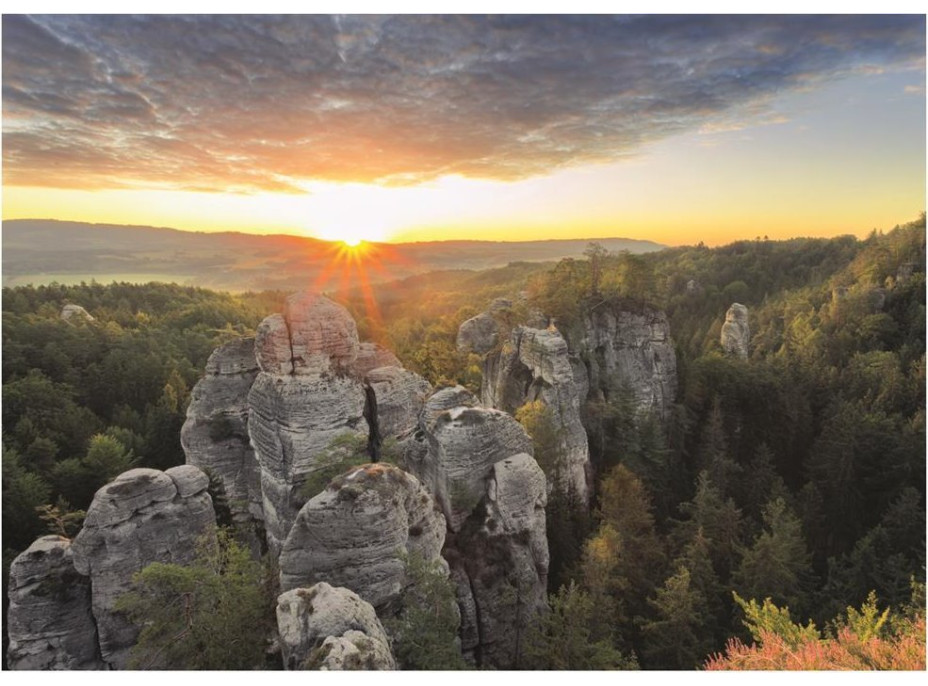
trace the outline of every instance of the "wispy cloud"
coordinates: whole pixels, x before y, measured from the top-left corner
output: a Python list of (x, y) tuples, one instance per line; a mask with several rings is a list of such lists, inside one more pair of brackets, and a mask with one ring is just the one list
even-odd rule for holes
[(634, 153), (644, 143), (689, 130), (712, 131), (770, 121), (771, 115), (757, 106), (783, 90), (807, 88), (827, 78), (918, 63), (924, 56), (924, 16), (763, 17), (759, 16), (542, 17), (404, 16), (381, 17), (263, 16), (7, 16), (3, 18), (4, 183), (93, 188), (130, 185), (217, 190), (297, 190), (306, 179), (412, 183), (449, 174), (514, 180), (577, 164), (618, 159)]

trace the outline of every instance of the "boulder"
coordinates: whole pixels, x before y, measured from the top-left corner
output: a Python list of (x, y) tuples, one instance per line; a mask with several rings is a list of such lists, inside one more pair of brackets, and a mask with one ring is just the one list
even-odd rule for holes
[(97, 641), (97, 632), (92, 613), (90, 579), (79, 574), (73, 565), (70, 539), (51, 535), (39, 538), (12, 562), (9, 575), (9, 606), (6, 624), (10, 640), (7, 655), (9, 668), (13, 670), (90, 670), (103, 668)]
[(470, 352), (482, 355), (490, 352), (498, 342), (499, 327), (493, 316), (489, 313), (485, 312), (465, 321), (460, 325), (456, 340), (457, 348), (464, 352)]
[(214, 474), (221, 482), (234, 519), (240, 532), (246, 534), (251, 548), (257, 553), (264, 544), (263, 537), (257, 533), (262, 527), (263, 513), (260, 472), (249, 438), (247, 397), (259, 370), (255, 355), (255, 342), (252, 337), (225, 344), (213, 352), (207, 363), (204, 377), (193, 388), (185, 422), (181, 431), (181, 443), (186, 456), (186, 462)]
[(283, 313), (289, 333), (293, 374), (314, 374), (327, 372), (338, 373), (345, 372), (353, 366), (358, 357), (360, 346), (356, 323), (344, 307), (316, 293), (304, 292), (292, 295), (287, 299)]
[(378, 463), (359, 466), (333, 480), (326, 489), (303, 506), (284, 544), (279, 561), (282, 591), (311, 586), (322, 580), (352, 590), (373, 606), (381, 616), (395, 612), (402, 594), (409, 584), (404, 557), (416, 556), (427, 562), (440, 561), (440, 553), (445, 537), (445, 520), (432, 498), (415, 477), (389, 464)]
[(95, 318), (87, 312), (87, 310), (81, 306), (72, 304), (67, 304), (63, 306), (60, 314), (60, 318), (66, 321), (74, 319), (89, 321), (94, 321)]
[(396, 668), (389, 640), (373, 607), (351, 590), (320, 582), (310, 587), (293, 589), (279, 596), (276, 610), (279, 633), (285, 668), (289, 670), (312, 668), (323, 670), (365, 669), (370, 670), (391, 670)]
[(208, 478), (199, 468), (185, 464), (163, 472), (151, 469), (134, 469), (122, 474), (97, 492), (87, 512), (83, 528), (71, 546), (75, 570), (90, 578), (93, 615), (97, 626), (101, 656), (108, 668), (126, 669), (130, 651), (140, 630), (114, 609), (118, 598), (132, 588), (132, 575), (153, 562), (185, 564), (194, 559), (198, 538), (215, 535), (215, 516), (210, 497), (207, 492)]
[(484, 496), (485, 484), (495, 462), (522, 452), (532, 453), (532, 443), (522, 426), (510, 415), (499, 410), (462, 405), (445, 410), (421, 428), (427, 437), (429, 448), (425, 464), (409, 467), (422, 470), (418, 474), (441, 507), (451, 531), (457, 531)]
[(726, 313), (721, 332), (721, 346), (726, 353), (742, 359), (747, 359), (749, 354), (750, 332), (748, 321), (748, 308), (738, 303), (733, 303)]
[(373, 393), (375, 421), (380, 437), (384, 439), (405, 439), (416, 429), (419, 414), (432, 390), (431, 384), (419, 375), (398, 366), (387, 366), (370, 370), (366, 376), (366, 383)]
[(371, 370), (383, 367), (402, 367), (401, 363), (395, 355), (389, 350), (375, 343), (367, 342), (363, 342), (359, 344), (358, 355), (352, 367), (352, 371), (355, 376), (360, 379), (364, 379)]

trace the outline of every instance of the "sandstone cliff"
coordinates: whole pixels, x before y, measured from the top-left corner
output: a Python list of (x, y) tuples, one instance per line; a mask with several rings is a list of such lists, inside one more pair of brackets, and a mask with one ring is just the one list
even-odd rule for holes
[(742, 304), (733, 303), (726, 313), (725, 321), (722, 327), (720, 342), (724, 351), (741, 359), (747, 359), (749, 354), (750, 332), (748, 320), (748, 308)]
[(88, 510), (84, 525), (71, 547), (75, 570), (90, 579), (93, 614), (98, 631), (100, 652), (104, 663), (111, 668), (125, 669), (139, 630), (114, 609), (118, 598), (131, 588), (132, 575), (153, 562), (185, 564), (193, 559), (198, 538), (215, 533), (215, 516), (207, 489), (208, 479), (202, 471), (190, 464), (162, 472), (151, 469), (134, 469), (122, 474), (97, 492)]
[(263, 527), (263, 510), (260, 473), (249, 438), (247, 396), (259, 370), (255, 355), (253, 338), (246, 338), (223, 345), (212, 353), (207, 363), (204, 377), (196, 384), (192, 392), (186, 420), (181, 432), (181, 443), (186, 455), (186, 462), (213, 474), (221, 480), (231, 511), (240, 531), (246, 534), (253, 550), (258, 551), (264, 546)]
[(92, 613), (90, 580), (77, 572), (72, 561), (71, 541), (57, 536), (45, 536), (38, 539), (12, 562), (9, 579), (9, 606), (7, 621), (10, 642), (7, 655), (9, 667), (14, 670), (86, 670), (103, 668), (98, 646), (96, 627)]

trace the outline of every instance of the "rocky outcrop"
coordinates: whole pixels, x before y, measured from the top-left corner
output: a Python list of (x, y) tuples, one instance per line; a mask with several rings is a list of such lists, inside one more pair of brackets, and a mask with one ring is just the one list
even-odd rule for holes
[(282, 591), (309, 586), (321, 581), (350, 589), (374, 606), (381, 615), (393, 613), (408, 583), (404, 558), (415, 556), (427, 562), (438, 561), (445, 537), (445, 519), (429, 494), (415, 477), (391, 465), (379, 463), (360, 466), (333, 480), (325, 490), (307, 502), (300, 512), (281, 551), (279, 563)]
[(726, 353), (742, 359), (747, 359), (749, 354), (750, 332), (748, 320), (748, 308), (742, 304), (733, 303), (726, 313), (725, 321), (722, 327), (720, 343)]
[[(519, 453), (532, 451), (531, 440), (518, 422), (505, 412), (476, 406), (476, 399), (463, 388), (456, 387), (427, 402), (421, 418), (420, 428), (427, 439), (428, 453), (423, 463), (409, 466), (420, 477), (441, 507), (451, 531), (457, 531), (484, 496), (486, 480), (496, 462)], [(462, 403), (439, 411), (440, 407), (450, 399)]]
[(497, 354), (486, 357), (481, 392), (483, 404), (514, 414), (525, 403), (538, 401), (548, 408), (553, 423), (558, 429), (563, 465), (549, 465), (551, 473), (559, 473), (562, 482), (556, 485), (565, 492), (569, 491), (581, 502), (587, 502), (591, 491), (592, 474), (587, 436), (580, 419), (581, 387), (575, 380), (566, 341), (558, 331), (553, 329), (536, 329), (519, 325), (511, 333), (509, 344)]
[(97, 492), (87, 512), (83, 528), (71, 546), (75, 570), (90, 578), (93, 614), (97, 627), (101, 656), (107, 667), (126, 669), (130, 650), (140, 630), (114, 609), (117, 599), (132, 587), (132, 575), (153, 562), (185, 564), (193, 560), (198, 539), (205, 535), (215, 535), (215, 516), (210, 497), (207, 493), (208, 479), (201, 470), (191, 465), (185, 465), (162, 472), (151, 469), (134, 469), (122, 474)]
[(639, 411), (654, 413), (663, 419), (668, 418), (676, 393), (676, 358), (667, 317), (663, 312), (645, 307), (633, 311), (605, 305), (584, 314), (582, 332), (576, 343), (571, 341), (571, 353), (575, 352), (583, 360), (588, 376), (589, 394), (601, 394), (607, 397), (623, 386), (629, 390)]
[(278, 599), (276, 613), (285, 669), (347, 670), (352, 669), (379, 670), (391, 670), (396, 668), (389, 641), (373, 607), (351, 590), (320, 582), (308, 588), (296, 588), (281, 595)]
[(246, 338), (228, 343), (215, 350), (208, 360), (204, 376), (193, 389), (185, 423), (181, 432), (181, 443), (186, 455), (186, 462), (214, 475), (220, 479), (234, 519), (240, 531), (246, 534), (253, 550), (258, 552), (264, 544), (262, 529), (263, 511), (260, 475), (257, 462), (249, 438), (247, 397), (259, 370), (255, 355), (254, 338)]
[(490, 313), (485, 312), (465, 321), (460, 325), (456, 340), (457, 348), (464, 352), (470, 352), (482, 355), (490, 352), (496, 345), (498, 341), (499, 327), (495, 319)]
[(497, 462), (486, 481), (485, 497), (457, 533), (450, 534), (444, 554), (451, 567), (462, 612), (461, 638), (464, 656), (479, 666), (506, 669), (516, 668), (526, 631), (534, 616), (545, 608), (549, 558), (545, 526), (546, 484), (544, 474), (531, 456), (523, 453)]
[(95, 319), (86, 309), (81, 306), (72, 304), (67, 304), (63, 306), (60, 314), (60, 318), (66, 321), (74, 319), (77, 320), (94, 321)]
[(462, 648), (466, 658), (482, 667), (513, 668), (518, 644), (534, 613), (544, 606), (547, 581), (548, 555), (544, 511), (547, 489), (544, 473), (531, 456), (532, 443), (519, 423), (502, 411), (477, 406), (476, 398), (462, 387), (441, 389), (427, 401), (419, 418), (419, 438), (425, 446), (420, 461), (408, 463), (433, 495), (444, 512), (449, 531), (443, 554), (449, 564), (461, 613)]
[(45, 536), (38, 539), (12, 562), (9, 578), (9, 607), (6, 624), (10, 640), (7, 656), (9, 668), (15, 670), (89, 670), (104, 668), (98, 651), (96, 626), (92, 615), (90, 580), (77, 572), (72, 561), (71, 543), (68, 539), (55, 536)]

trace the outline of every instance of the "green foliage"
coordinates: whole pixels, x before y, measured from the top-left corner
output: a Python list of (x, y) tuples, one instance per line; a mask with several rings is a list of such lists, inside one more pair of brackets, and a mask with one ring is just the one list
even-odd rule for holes
[(66, 538), (73, 538), (81, 530), (86, 513), (82, 510), (72, 510), (67, 501), (60, 497), (55, 505), (44, 505), (36, 508), (40, 518), (47, 526), (48, 533), (57, 535)]
[(568, 586), (562, 586), (557, 594), (549, 596), (550, 611), (539, 615), (529, 630), (525, 648), (526, 661), (533, 669), (556, 670), (622, 670), (637, 669), (635, 658), (624, 655), (613, 646), (609, 637), (598, 636), (593, 630), (595, 607), (593, 597), (571, 581)]
[(743, 623), (755, 641), (762, 643), (767, 635), (776, 635), (789, 645), (794, 647), (806, 640), (820, 638), (820, 634), (813, 623), (809, 622), (806, 626), (793, 623), (788, 607), (779, 608), (767, 597), (762, 604), (753, 599), (747, 601), (733, 591), (734, 600), (744, 613)]
[(6, 558), (6, 550), (21, 551), (28, 547), (35, 538), (42, 534), (44, 527), (37, 510), (47, 502), (51, 492), (50, 486), (39, 476), (26, 470), (22, 465), (20, 456), (4, 444), (2, 450), (2, 530), (4, 550), (4, 558)]
[(666, 579), (663, 587), (657, 589), (656, 597), (648, 600), (655, 613), (655, 618), (642, 622), (642, 630), (645, 646), (642, 655), (648, 667), (666, 669), (690, 669), (695, 667), (709, 651), (713, 644), (711, 633), (705, 631), (703, 623), (709, 616), (708, 602), (704, 594), (692, 584), (689, 570), (681, 565), (674, 574)]
[(367, 451), (367, 437), (361, 434), (352, 432), (345, 432), (335, 437), (317, 459), (317, 469), (307, 476), (300, 490), (301, 497), (308, 500), (324, 490), (332, 479), (354, 467), (370, 462), (371, 458)]
[(456, 670), (468, 668), (462, 657), (457, 633), (460, 622), (460, 618), (453, 584), (436, 561), (429, 562), (414, 554), (405, 559), (406, 575), (409, 585), (404, 595), (397, 619), (388, 621), (388, 628), (393, 638), (393, 653), (402, 669), (435, 670)]
[(740, 592), (749, 597), (766, 597), (788, 605), (798, 612), (806, 609), (806, 589), (809, 585), (811, 573), (811, 560), (802, 534), (800, 521), (789, 509), (782, 499), (778, 498), (767, 505), (764, 511), (765, 529), (756, 538), (752, 547), (744, 552), (739, 566), (733, 575), (732, 582)]
[(131, 653), (130, 667), (140, 669), (153, 668), (231, 670), (263, 667), (267, 641), (275, 625), (273, 579), (266, 566), (251, 559), (249, 552), (237, 543), (230, 532), (220, 529), (216, 537), (205, 536), (200, 542), (195, 560), (189, 565), (153, 563), (133, 577), (133, 590), (120, 597), (116, 607), (143, 629)]

